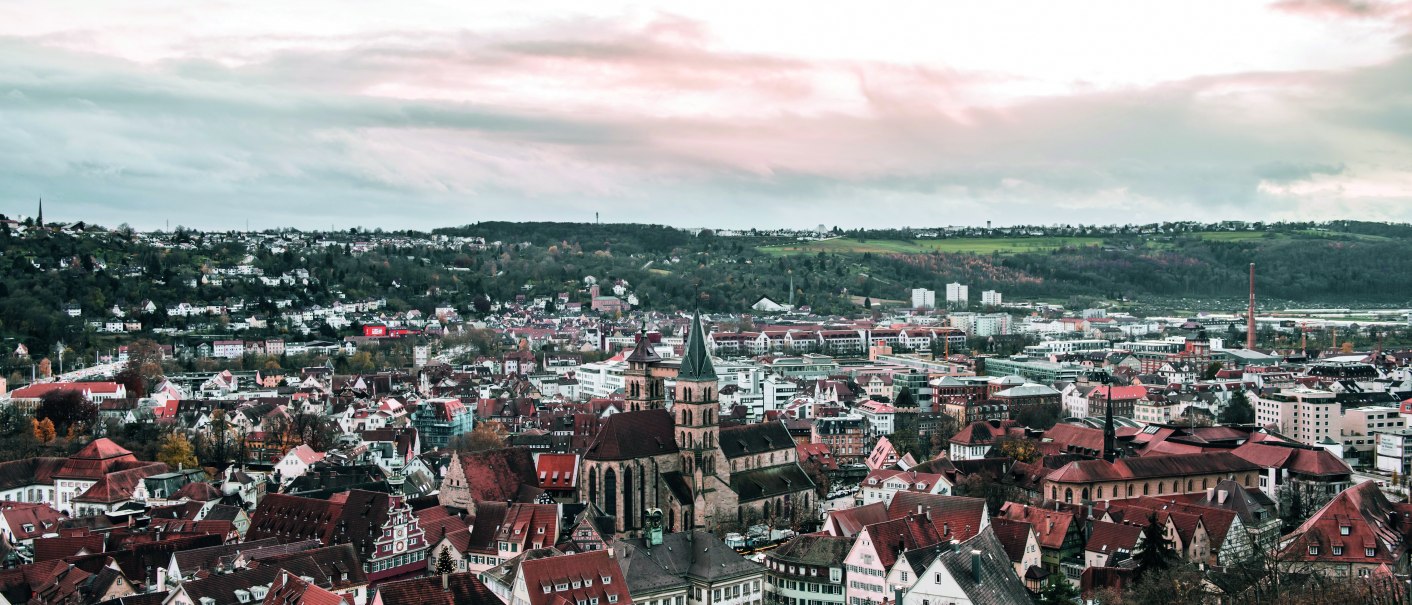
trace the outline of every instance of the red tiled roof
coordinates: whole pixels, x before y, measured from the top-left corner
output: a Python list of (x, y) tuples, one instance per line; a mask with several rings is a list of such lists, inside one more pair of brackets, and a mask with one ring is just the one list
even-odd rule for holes
[(543, 489), (555, 489), (560, 490), (571, 489), (577, 486), (578, 455), (572, 454), (562, 454), (540, 453), (536, 462), (539, 487)]
[(1289, 447), (1274, 444), (1277, 442), (1248, 442), (1232, 450), (1232, 454), (1264, 468), (1279, 468), (1306, 475), (1317, 476), (1329, 476), (1348, 475), (1352, 472), (1349, 466), (1336, 456), (1323, 448)]
[(1033, 526), (1028, 522), (999, 518), (990, 521), (993, 532), (1004, 548), (1012, 564), (1022, 562), (1029, 537), (1033, 531)]
[(342, 597), (284, 571), (280, 575), (271, 586), (262, 605), (345, 605)]
[[(378, 595), (383, 605), (501, 605), (499, 598), (477, 578), (475, 572), (452, 573), (445, 576), (435, 576), (383, 583), (378, 586)], [(607, 602), (601, 599), (600, 605)]]
[(38, 399), (51, 392), (69, 390), (84, 392), (106, 394), (117, 394), (120, 384), (113, 382), (52, 382), (27, 385), (11, 392), (10, 396), (14, 399)]
[(854, 537), (867, 526), (888, 520), (888, 512), (885, 505), (881, 501), (867, 505), (839, 510), (832, 510), (828, 512), (825, 524), (831, 534), (843, 537)]
[(1112, 399), (1121, 401), (1142, 399), (1147, 396), (1147, 389), (1143, 386), (1113, 386), (1101, 385), (1096, 387), (1088, 393), (1087, 398), (1090, 402), (1096, 402), (1100, 403), (1107, 400), (1110, 391)]
[(600, 605), (610, 602), (609, 595), (615, 595), (614, 603), (631, 603), (627, 585), (619, 565), (612, 559), (607, 550), (596, 550), (582, 553), (526, 560), (521, 563), (520, 574), (527, 589), (530, 605), (553, 605), (564, 602), (573, 603), (590, 601), (596, 598)]
[(1056, 550), (1061, 548), (1071, 526), (1075, 521), (1072, 513), (1045, 509), (1014, 502), (1007, 502), (996, 517), (1030, 523), (1036, 532), (1041, 547)]
[[(1281, 552), (1282, 560), (1346, 564), (1353, 563), (1398, 563), (1408, 548), (1409, 516), (1412, 512), (1412, 506), (1390, 502), (1374, 481), (1359, 483), (1343, 491), (1286, 537), (1289, 541)], [(1334, 545), (1342, 548), (1341, 554), (1334, 554)], [(1318, 548), (1313, 554), (1309, 550), (1312, 545)], [(1369, 548), (1373, 549), (1373, 556), (1366, 554)]]
[(872, 545), (884, 568), (890, 568), (900, 554), (906, 551), (929, 547), (942, 542), (942, 537), (937, 529), (924, 515), (910, 515), (871, 525), (865, 528), (871, 538)]
[(1142, 526), (1102, 521), (1094, 521), (1090, 526), (1090, 535), (1085, 547), (1087, 551), (1108, 555), (1120, 550), (1126, 551), (1130, 553), (1134, 552), (1143, 530)]
[(1135, 479), (1149, 479), (1258, 470), (1258, 466), (1228, 452), (1208, 452), (1204, 453), (1119, 459), (1112, 463), (1101, 460), (1086, 460), (1072, 462), (1049, 475), (1047, 480), (1066, 483), (1086, 483)]
[(985, 499), (912, 492), (897, 492), (888, 506), (888, 519), (897, 519), (909, 515), (920, 514), (929, 519), (936, 530), (943, 540), (967, 540), (980, 532), (986, 521), (986, 503)]
[(511, 447), (460, 455), (460, 462), (472, 497), (478, 501), (506, 502), (516, 500), (523, 486), (537, 486), (534, 460), (529, 449), (522, 447)]

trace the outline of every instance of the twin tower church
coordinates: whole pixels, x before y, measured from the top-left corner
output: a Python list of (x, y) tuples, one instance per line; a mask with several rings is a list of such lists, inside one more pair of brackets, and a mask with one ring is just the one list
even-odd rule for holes
[[(625, 411), (610, 416), (583, 456), (579, 497), (601, 516), (600, 528), (611, 526), (619, 535), (634, 535), (658, 521), (669, 531), (691, 530), (732, 531), (762, 522), (782, 527), (813, 516), (815, 485), (798, 463), (793, 439), (781, 421), (722, 428), (719, 424), (718, 380), (707, 347), (699, 313), (692, 320), (683, 358), (664, 360), (655, 353), (643, 334), (639, 335), (624, 372)], [(669, 393), (665, 386), (670, 379), (675, 384)]]

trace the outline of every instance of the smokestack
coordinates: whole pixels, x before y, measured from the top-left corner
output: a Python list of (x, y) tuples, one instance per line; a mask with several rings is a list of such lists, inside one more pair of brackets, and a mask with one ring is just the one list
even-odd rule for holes
[(971, 564), (973, 580), (976, 584), (981, 584), (981, 550), (971, 550)]
[(1256, 324), (1255, 319), (1255, 264), (1250, 262), (1249, 269), (1249, 304), (1247, 318), (1247, 335), (1246, 350), (1255, 350), (1255, 329)]

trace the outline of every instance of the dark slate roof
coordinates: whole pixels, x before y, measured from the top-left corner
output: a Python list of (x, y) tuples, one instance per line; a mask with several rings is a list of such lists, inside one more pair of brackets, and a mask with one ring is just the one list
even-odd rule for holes
[(708, 582), (715, 582), (744, 575), (763, 572), (763, 567), (747, 560), (725, 544), (712, 533), (700, 531), (665, 534), (661, 545), (646, 547), (645, 539), (640, 538), (624, 541), (637, 549), (641, 555), (649, 556), (669, 574), (685, 578), (697, 579)]
[(817, 566), (842, 567), (854, 541), (853, 537), (834, 536), (815, 534), (804, 534), (791, 540), (768, 555), (769, 558), (792, 563)]
[(201, 569), (209, 569), (217, 565), (222, 557), (240, 552), (278, 544), (277, 538), (270, 537), (262, 539), (233, 544), (225, 544), (209, 547), (184, 550), (172, 553), (172, 557), (176, 560), (179, 569), (185, 574), (189, 574)]
[(633, 352), (627, 359), (628, 362), (633, 363), (653, 364), (662, 361), (662, 358), (655, 352), (650, 341), (644, 332), (640, 331), (636, 337)]
[[(675, 423), (669, 412), (662, 408), (618, 413), (610, 416), (590, 445), (584, 457), (589, 460), (628, 460), (678, 452), (674, 434)], [(793, 448), (792, 442), (787, 445)]]
[(727, 459), (767, 452), (794, 448), (795, 444), (788, 430), (782, 422), (774, 421), (720, 429), (719, 437), (720, 448)]
[(678, 471), (670, 471), (662, 474), (662, 476), (668, 488), (679, 503), (685, 505), (691, 505), (694, 501), (691, 492), (691, 488), (682, 473)]
[[(962, 590), (974, 605), (1005, 605), (1028, 604), (1032, 602), (1028, 591), (1015, 573), (1009, 557), (1000, 542), (989, 528), (975, 537), (960, 543), (955, 550), (948, 550), (940, 554), (939, 559)], [(980, 582), (975, 582), (972, 570), (972, 550), (979, 550), (981, 554), (980, 567)]]
[(779, 495), (814, 489), (814, 483), (798, 464), (791, 463), (770, 467), (760, 468), (730, 474), (731, 489), (738, 495), (738, 501), (742, 503)]
[(701, 381), (715, 381), (717, 377), (708, 351), (705, 344), (705, 336), (701, 323), (699, 311), (693, 318), (686, 344), (686, 350), (681, 362), (678, 380)]
[(689, 581), (665, 567), (653, 557), (651, 552), (634, 543), (619, 543), (613, 552), (615, 560), (621, 569), (628, 584), (630, 594), (637, 596), (672, 590), (684, 587)]

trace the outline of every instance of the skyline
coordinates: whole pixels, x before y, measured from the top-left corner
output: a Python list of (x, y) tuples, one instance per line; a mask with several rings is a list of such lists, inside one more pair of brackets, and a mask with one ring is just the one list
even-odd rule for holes
[(903, 2), (880, 11), (783, 3), (742, 11), (730, 6), (596, 4), (592, 15), (569, 3), (536, 4), (536, 11), (430, 4), (414, 8), (354, 3), (204, 5), (154, 1), (110, 7), (58, 1), (36, 9), (0, 4), (0, 182), (0, 212), (28, 215), (43, 196), (49, 217), (152, 229), (166, 225), (220, 230), (252, 227), (427, 229), (490, 220), (550, 220), (659, 223), (682, 227), (893, 227), (909, 225), (1103, 224), (1173, 220), (1412, 220), (1412, 103), (1412, 10), (1406, 2), (1286, 0), (1232, 5), (1084, 4), (1084, 10), (1006, 3), (979, 8)]

